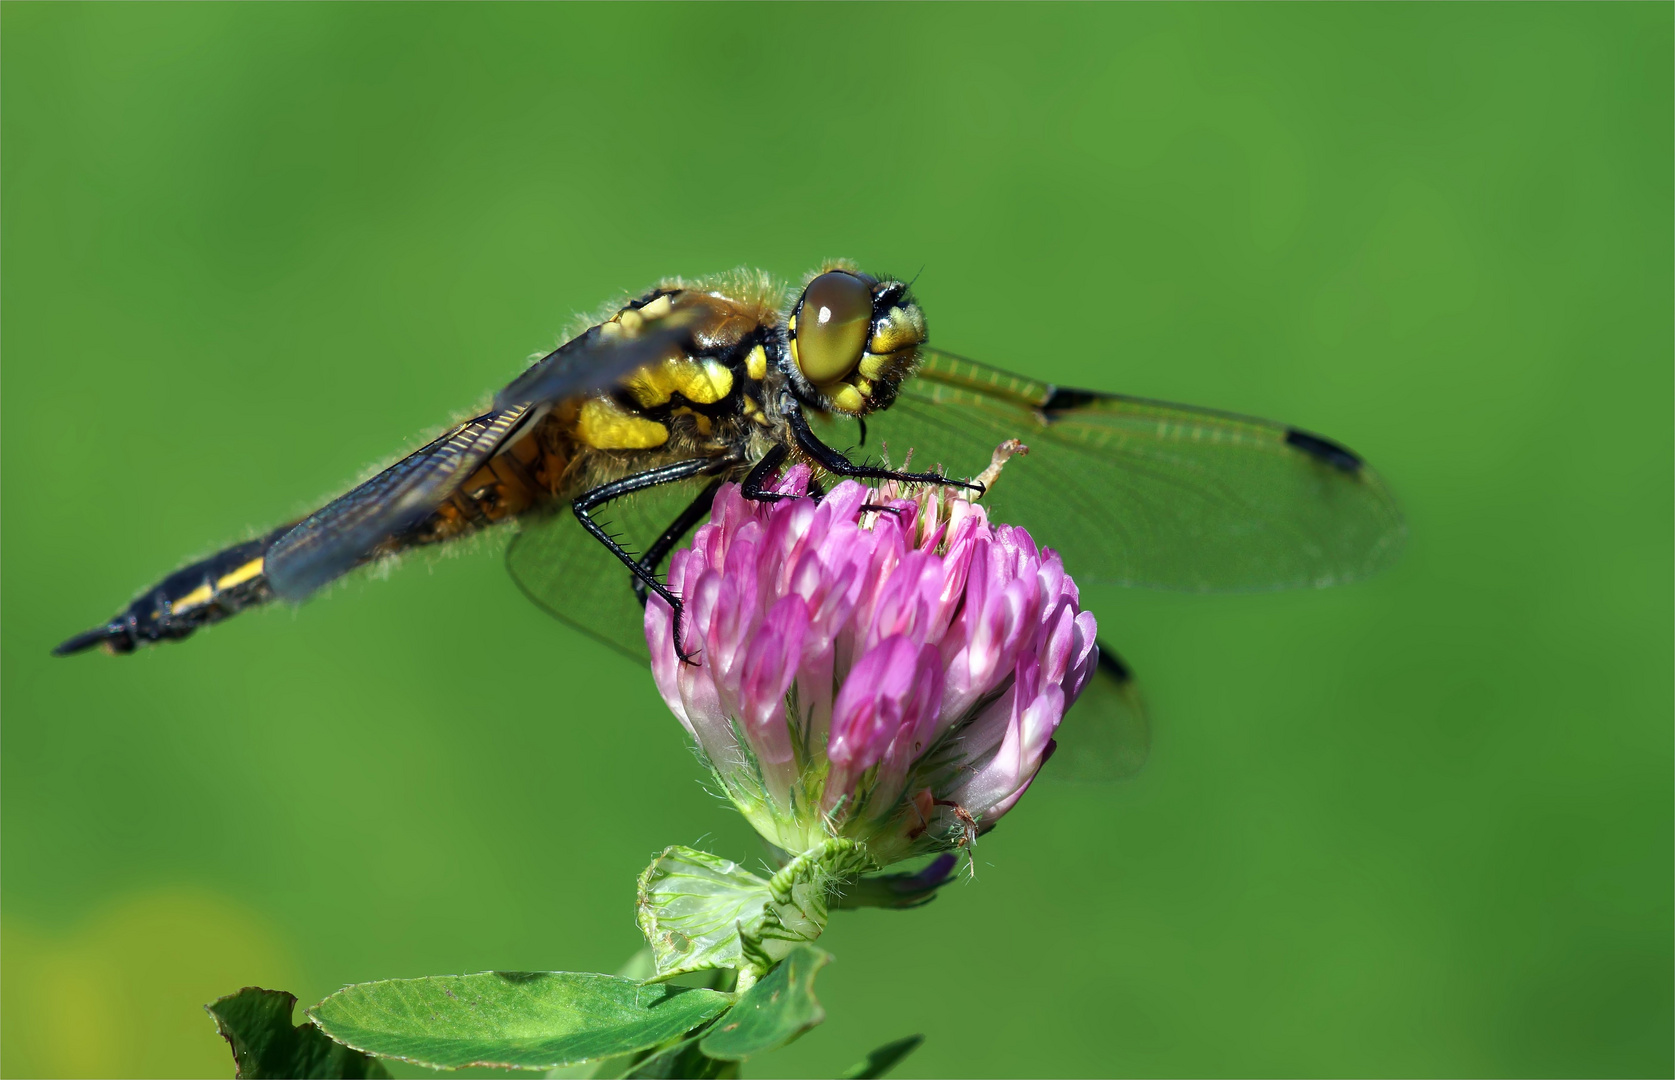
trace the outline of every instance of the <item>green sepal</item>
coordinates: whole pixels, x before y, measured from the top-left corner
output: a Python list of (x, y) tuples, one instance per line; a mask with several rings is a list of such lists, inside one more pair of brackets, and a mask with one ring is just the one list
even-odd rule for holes
[(886, 1075), (898, 1063), (921, 1045), (924, 1039), (924, 1035), (916, 1034), (886, 1044), (871, 1051), (865, 1059), (841, 1074), (840, 1080), (875, 1080)]
[(638, 883), (637, 922), (651, 947), (659, 980), (706, 968), (729, 967), (764, 974), (799, 944), (818, 939), (829, 917), (828, 900), (833, 890), (846, 887), (856, 876), (875, 865), (864, 846), (853, 840), (834, 838), (794, 859), (766, 880), (717, 855), (679, 846), (667, 848), (641, 875)]
[(856, 909), (870, 907), (893, 909), (906, 909), (921, 906), (936, 898), (940, 888), (954, 880), (957, 856), (952, 853), (944, 853), (918, 871), (861, 876), (833, 898), (830, 906), (834, 909)]
[(828, 953), (803, 943), (793, 946), (783, 960), (742, 995), (735, 1006), (712, 1027), (699, 1044), (702, 1052), (713, 1058), (737, 1061), (787, 1045), (825, 1019), (825, 1014), (813, 991), (814, 976), (832, 959)]
[(738, 925), (758, 921), (770, 896), (768, 881), (716, 855), (681, 846), (667, 847), (644, 871), (637, 882), (637, 922), (651, 949), (656, 978), (669, 978), (691, 971), (720, 967), (743, 968)]
[(309, 1017), (333, 1040), (361, 1051), (438, 1069), (478, 1066), (531, 1069), (549, 1069), (646, 1050), (678, 1039), (730, 1008), (734, 997), (711, 990), (642, 983), (609, 975), (560, 972), (487, 972), (471, 975), (380, 981), (346, 987), (308, 1010)]
[(367, 1080), (388, 1078), (390, 1074), (372, 1057), (334, 1042), (312, 1024), (294, 1025), (292, 1019), (297, 997), (287, 992), (248, 987), (204, 1006), (231, 1047), (235, 1064), (235, 1077), (245, 1080), (280, 1078)]

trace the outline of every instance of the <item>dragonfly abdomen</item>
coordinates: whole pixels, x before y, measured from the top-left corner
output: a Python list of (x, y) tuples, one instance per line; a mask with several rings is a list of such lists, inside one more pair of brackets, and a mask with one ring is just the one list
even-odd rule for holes
[(551, 501), (563, 482), (573, 451), (550, 416), (526, 435), (504, 447), (453, 491), (433, 512), (410, 529), (387, 540), (367, 556), (370, 560), (411, 547), (445, 542), (487, 526), (498, 524)]
[(199, 628), (271, 599), (272, 593), (264, 572), (265, 552), (295, 524), (290, 522), (257, 539), (237, 544), (175, 572), (139, 597), (108, 623), (75, 636), (54, 648), (54, 655), (70, 655), (99, 645), (112, 654), (130, 653), (139, 645), (184, 638)]

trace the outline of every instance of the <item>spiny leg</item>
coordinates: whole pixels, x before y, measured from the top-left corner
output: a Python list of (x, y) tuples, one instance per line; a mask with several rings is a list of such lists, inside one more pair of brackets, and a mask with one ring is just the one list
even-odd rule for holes
[(795, 497), (787, 493), (775, 492), (766, 487), (767, 480), (776, 473), (788, 454), (788, 448), (783, 444), (775, 443), (751, 468), (741, 484), (741, 494), (746, 498), (754, 501), (773, 502)]
[[(776, 472), (788, 454), (788, 448), (782, 444), (776, 444), (770, 448), (763, 458), (754, 465), (741, 484), (741, 495), (755, 501), (776, 501), (794, 496), (769, 490), (766, 485), (768, 476)], [(825, 491), (817, 477), (811, 476), (806, 484), (806, 496), (817, 503), (824, 499)]]
[(655, 577), (658, 567), (671, 550), (690, 529), (710, 513), (715, 496), (723, 480), (718, 477), (703, 489), (700, 493), (675, 519), (652, 544), (638, 561), (639, 570), (631, 577), (631, 585), (641, 606), (647, 603), (647, 587), (639, 571), (643, 571)]
[(982, 493), (986, 490), (983, 484), (951, 479), (942, 473), (918, 473), (898, 471), (854, 463), (837, 450), (823, 443), (810, 427), (798, 403), (788, 395), (782, 401), (782, 411), (801, 449), (824, 469), (832, 474), (849, 478), (894, 481), (900, 483), (933, 484), (964, 488)]
[(631, 571), (637, 580), (664, 599), (673, 611), (673, 630), (675, 651), (683, 662), (692, 663), (691, 657), (683, 651), (681, 641), (683, 604), (651, 571), (613, 539), (592, 516), (592, 509), (618, 498), (665, 484), (676, 482), (726, 468), (737, 463), (733, 458), (705, 458), (686, 460), (625, 477), (584, 492), (572, 501), (571, 508), (581, 525)]

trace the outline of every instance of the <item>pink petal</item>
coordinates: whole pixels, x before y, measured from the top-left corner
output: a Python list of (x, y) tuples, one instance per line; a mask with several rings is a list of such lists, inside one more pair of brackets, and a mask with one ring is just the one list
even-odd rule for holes
[(807, 607), (801, 597), (793, 595), (781, 599), (775, 604), (751, 641), (745, 658), (739, 694), (741, 719), (759, 758), (766, 763), (783, 764), (792, 761), (792, 746), (787, 727), (786, 694), (797, 674), (808, 621)]
[(848, 790), (858, 775), (879, 762), (901, 728), (912, 699), (919, 668), (920, 647), (907, 638), (898, 636), (886, 640), (862, 656), (854, 665), (838, 693), (834, 706), (827, 751), (833, 770), (828, 782), (828, 801)]

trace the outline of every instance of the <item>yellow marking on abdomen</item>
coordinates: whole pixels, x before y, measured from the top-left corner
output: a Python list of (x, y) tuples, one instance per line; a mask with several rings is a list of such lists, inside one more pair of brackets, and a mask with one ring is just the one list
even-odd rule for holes
[(185, 595), (170, 602), (170, 608), (177, 611), (202, 605), (210, 601), (214, 595), (214, 590), (210, 584), (204, 583)]
[(215, 590), (222, 591), (233, 588), (250, 580), (262, 574), (264, 567), (264, 557), (259, 557), (222, 576), (215, 583)]

